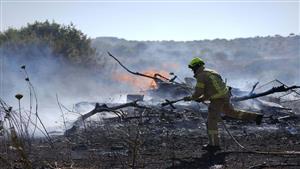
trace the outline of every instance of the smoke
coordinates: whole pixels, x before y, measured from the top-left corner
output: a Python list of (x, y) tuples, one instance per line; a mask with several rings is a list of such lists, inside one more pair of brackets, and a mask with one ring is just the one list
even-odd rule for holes
[[(84, 101), (89, 102), (105, 102), (113, 100), (122, 92), (128, 92), (129, 89), (125, 89), (110, 78), (112, 71), (102, 66), (97, 68), (87, 67), (80, 65), (74, 65), (61, 56), (53, 54), (52, 50), (47, 45), (37, 44), (29, 44), (19, 48), (16, 50), (11, 50), (8, 48), (0, 48), (2, 65), (1, 80), (2, 89), (0, 97), (8, 104), (12, 106), (15, 110), (18, 109), (18, 103), (14, 96), (18, 93), (24, 94), (24, 98), (21, 101), (21, 106), (22, 110), (30, 110), (30, 96), (28, 84), (25, 80), (26, 76), (21, 68), (22, 65), (25, 65), (29, 76), (30, 81), (33, 85), (37, 94), (38, 102), (38, 111), (42, 119), (48, 127), (62, 124), (61, 112), (60, 112), (56, 97), (57, 94), (60, 103), (71, 109), (74, 104)], [(32, 103), (34, 103), (34, 99), (32, 99)]]
[[(134, 94), (139, 93), (142, 86), (132, 81), (128, 84), (128, 79), (121, 81), (115, 78), (124, 75), (131, 76), (112, 59), (105, 53), (109, 51), (114, 55), (125, 65), (133, 71), (142, 72), (174, 72), (178, 77), (177, 81), (182, 82), (185, 77), (192, 77), (193, 75), (187, 66), (190, 60), (194, 57), (198, 56), (203, 58), (206, 63), (206, 67), (218, 71), (227, 82), (227, 85), (250, 91), (253, 84), (258, 81), (262, 83), (277, 79), (289, 84), (300, 84), (299, 69), (300, 65), (299, 58), (299, 36), (296, 37), (286, 38), (281, 41), (272, 38), (244, 39), (239, 39), (230, 41), (224, 40), (180, 42), (168, 41), (158, 41), (160, 42), (146, 41), (142, 42), (136, 41), (127, 41), (123, 39), (109, 38), (98, 38), (93, 40), (93, 45), (97, 50), (97, 59), (101, 64), (96, 67), (89, 67), (71, 64), (61, 56), (53, 54), (51, 49), (47, 45), (37, 44), (29, 44), (21, 47), (17, 50), (10, 50), (4, 47), (0, 48), (2, 65), (1, 80), (2, 89), (0, 97), (17, 110), (17, 101), (13, 96), (18, 93), (25, 95), (22, 101), (22, 108), (28, 110), (29, 108), (29, 90), (24, 75), (19, 66), (26, 65), (30, 80), (35, 87), (37, 93), (39, 105), (39, 112), (41, 117), (45, 122), (47, 126), (62, 125), (62, 121), (61, 114), (56, 99), (57, 94), (61, 103), (71, 109), (74, 104), (81, 102), (109, 102), (124, 99), (122, 95), (129, 93)], [(136, 81), (142, 81), (147, 80), (143, 77), (138, 77)]]

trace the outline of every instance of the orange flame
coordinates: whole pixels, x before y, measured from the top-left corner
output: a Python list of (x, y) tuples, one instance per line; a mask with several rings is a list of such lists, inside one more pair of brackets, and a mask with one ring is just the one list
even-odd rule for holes
[[(144, 91), (142, 90), (156, 89), (157, 87), (157, 85), (155, 81), (149, 78), (138, 76), (133, 75), (128, 73), (121, 73), (113, 75), (113, 79), (114, 79), (120, 82), (128, 84), (135, 89)], [(165, 71), (158, 71), (152, 70), (149, 70), (142, 72), (143, 74), (154, 77), (154, 74), (157, 73), (167, 78), (169, 78), (169, 73)]]

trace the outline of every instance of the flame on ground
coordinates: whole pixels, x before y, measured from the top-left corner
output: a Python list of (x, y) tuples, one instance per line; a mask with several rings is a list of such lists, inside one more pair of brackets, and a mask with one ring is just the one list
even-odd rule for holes
[[(141, 91), (152, 89), (156, 89), (157, 87), (157, 85), (155, 81), (149, 78), (133, 75), (126, 72), (127, 73), (120, 73), (113, 75), (113, 79), (118, 80), (116, 81), (121, 82), (130, 85), (133, 89)], [(141, 73), (152, 77), (157, 73), (167, 78), (169, 78), (169, 73), (165, 71), (148, 70)]]

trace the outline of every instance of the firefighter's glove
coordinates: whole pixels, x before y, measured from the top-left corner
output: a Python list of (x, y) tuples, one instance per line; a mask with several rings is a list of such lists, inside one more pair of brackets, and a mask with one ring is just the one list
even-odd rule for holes
[(191, 101), (192, 99), (192, 97), (191, 96), (187, 96), (182, 99), (185, 101)]

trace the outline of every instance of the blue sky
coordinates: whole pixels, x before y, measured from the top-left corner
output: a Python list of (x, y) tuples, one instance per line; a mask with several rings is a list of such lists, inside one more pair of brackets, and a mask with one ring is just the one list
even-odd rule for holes
[(87, 35), (93, 38), (101, 36), (111, 36), (133, 40), (197, 40), (221, 38), (231, 39), (241, 37), (248, 37), (274, 35), (277, 34), (286, 36), (292, 33), (299, 34), (299, 1), (267, 1), (263, 2), (255, 1), (218, 1), (210, 2), (206, 1), (202, 2), (157, 2), (132, 2), (127, 1), (125, 2), (91, 1), (87, 2), (79, 1), (75, 2), (67, 1), (25, 1), (14, 1), (2, 1), (1, 16), (2, 19), (1, 30), (5, 30), (9, 27), (19, 27), (24, 26), (29, 22), (49, 20), (54, 20), (59, 23), (68, 24), (72, 22)]

